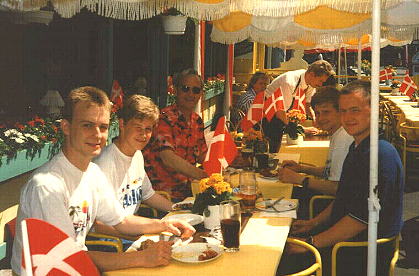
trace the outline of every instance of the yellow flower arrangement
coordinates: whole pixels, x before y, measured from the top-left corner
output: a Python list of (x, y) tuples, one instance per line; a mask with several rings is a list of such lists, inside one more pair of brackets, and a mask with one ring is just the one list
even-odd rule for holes
[(209, 178), (200, 179), (199, 188), (200, 193), (196, 195), (196, 197), (192, 211), (194, 213), (202, 214), (206, 208), (210, 205), (218, 205), (222, 201), (227, 200), (231, 197), (232, 189), (229, 183), (225, 182), (223, 176), (217, 172), (216, 174), (212, 174)]
[(243, 140), (245, 143), (252, 142), (259, 139), (260, 140), (262, 140), (262, 135), (261, 131), (258, 131), (252, 128), (251, 127), (248, 131), (244, 132), (243, 139)]
[(213, 187), (218, 195), (220, 195), (224, 192), (228, 192), (231, 193), (232, 189), (229, 183), (225, 182), (223, 177), (221, 174), (215, 173), (217, 174), (213, 174), (208, 178), (201, 179), (199, 184), (200, 186), (200, 191), (201, 193), (208, 189), (208, 188)]

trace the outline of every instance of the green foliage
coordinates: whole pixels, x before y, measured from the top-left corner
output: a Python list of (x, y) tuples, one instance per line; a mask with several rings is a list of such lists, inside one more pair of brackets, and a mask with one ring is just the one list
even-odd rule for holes
[(232, 194), (228, 192), (224, 192), (219, 195), (218, 195), (213, 187), (210, 187), (203, 192), (196, 195), (195, 201), (192, 209), (192, 213), (198, 214), (202, 215), (204, 211), (208, 206), (213, 205), (219, 205), (222, 201), (230, 199), (231, 195)]
[(288, 134), (289, 135), (291, 139), (297, 139), (299, 134), (303, 135), (304, 137), (304, 130), (302, 126), (294, 122), (289, 122), (288, 125), (286, 125), (284, 129), (284, 133)]

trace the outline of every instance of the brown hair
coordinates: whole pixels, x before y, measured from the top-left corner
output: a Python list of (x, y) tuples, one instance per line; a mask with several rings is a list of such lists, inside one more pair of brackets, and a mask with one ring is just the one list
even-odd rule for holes
[(344, 86), (340, 92), (341, 95), (347, 95), (357, 91), (360, 91), (365, 99), (370, 103), (371, 101), (371, 82), (367, 80), (355, 80), (351, 82)]
[(109, 99), (106, 93), (102, 90), (98, 88), (90, 86), (83, 86), (85, 87), (80, 87), (72, 90), (66, 98), (64, 107), (63, 112), (63, 118), (69, 121), (72, 120), (74, 108), (77, 103), (82, 102), (86, 102), (96, 104), (99, 106), (103, 106), (110, 111), (111, 109), (111, 104)]
[(334, 108), (338, 111), (339, 109), (339, 90), (334, 87), (330, 86), (326, 86), (324, 87), (316, 88), (316, 93), (312, 96), (311, 103), (312, 108), (314, 109), (316, 105), (325, 104), (323, 103), (328, 103), (332, 104)]
[(335, 73), (331, 64), (328, 62), (324, 60), (318, 60), (309, 65), (309, 66), (307, 70), (307, 73), (313, 72), (314, 73), (316, 77), (324, 75), (330, 76), (331, 75), (335, 75)]
[(262, 72), (256, 72), (256, 73), (252, 75), (251, 79), (250, 79), (248, 84), (248, 88), (252, 88), (253, 90), (253, 87), (258, 80), (261, 79), (265, 79), (269, 80), (269, 76), (266, 73)]
[(125, 123), (132, 119), (138, 119), (142, 120), (146, 119), (151, 120), (155, 124), (157, 123), (159, 116), (159, 109), (150, 98), (142, 95), (135, 94), (130, 97), (124, 101), (123, 108), (119, 111), (119, 116)]

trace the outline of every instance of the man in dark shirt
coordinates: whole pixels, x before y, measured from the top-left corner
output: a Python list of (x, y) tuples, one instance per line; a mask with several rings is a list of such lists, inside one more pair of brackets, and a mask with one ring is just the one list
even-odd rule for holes
[[(309, 238), (302, 238), (328, 254), (322, 254), (325, 260), (330, 252), (327, 248), (332, 248), (337, 242), (367, 240), (368, 214), (369, 180), (370, 162), (369, 158), (370, 148), (370, 82), (357, 80), (352, 82), (343, 88), (339, 100), (339, 107), (342, 124), (348, 134), (352, 135), (355, 141), (351, 146), (343, 166), (340, 182), (335, 200), (322, 212), (314, 218), (309, 220), (296, 220), (292, 226), (291, 234), (307, 234)], [(378, 185), (378, 196), (381, 207), (378, 228), (378, 238), (390, 237), (398, 234), (402, 226), (402, 212), (404, 183), (402, 163), (397, 152), (393, 146), (387, 142), (379, 140)], [(352, 263), (347, 275), (361, 275), (365, 272), (366, 257), (359, 262)], [(304, 248), (296, 246), (288, 245), (288, 253), (305, 253)], [(318, 226), (323, 226), (324, 231), (316, 234), (315, 230)], [(385, 258), (379, 251), (378, 261)], [(387, 265), (377, 265), (377, 271)], [(355, 268), (360, 268), (353, 274)]]

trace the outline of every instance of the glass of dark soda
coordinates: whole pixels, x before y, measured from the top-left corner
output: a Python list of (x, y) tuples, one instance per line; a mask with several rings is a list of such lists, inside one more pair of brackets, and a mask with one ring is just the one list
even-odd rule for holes
[(225, 251), (228, 252), (235, 252), (239, 251), (240, 241), (241, 217), (240, 202), (232, 200), (228, 200), (220, 203), (220, 209), (221, 229), (224, 243)]

